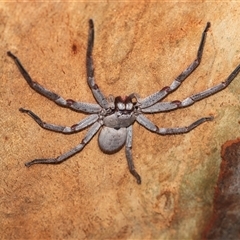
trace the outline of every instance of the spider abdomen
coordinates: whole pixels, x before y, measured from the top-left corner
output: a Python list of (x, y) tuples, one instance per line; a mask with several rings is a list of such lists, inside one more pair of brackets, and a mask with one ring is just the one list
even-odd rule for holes
[(104, 152), (110, 154), (114, 153), (118, 151), (122, 148), (126, 141), (127, 132), (126, 128), (122, 128), (116, 129), (108, 127), (106, 127), (106, 126), (102, 128), (99, 134), (98, 141), (100, 149)]

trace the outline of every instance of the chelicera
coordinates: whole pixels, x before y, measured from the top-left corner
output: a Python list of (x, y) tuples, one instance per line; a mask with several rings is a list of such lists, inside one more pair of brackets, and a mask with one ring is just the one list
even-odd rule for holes
[(53, 131), (67, 134), (78, 132), (88, 127), (91, 127), (79, 145), (69, 151), (55, 158), (40, 159), (36, 159), (24, 164), (28, 167), (34, 164), (52, 164), (61, 163), (75, 154), (81, 151), (100, 129), (98, 141), (100, 149), (104, 152), (110, 154), (117, 152), (125, 145), (125, 151), (128, 165), (130, 172), (136, 179), (138, 184), (141, 184), (141, 178), (135, 169), (132, 154), (132, 140), (133, 132), (132, 125), (137, 122), (151, 132), (162, 135), (177, 134), (187, 133), (204, 122), (212, 120), (212, 116), (201, 118), (186, 127), (166, 128), (161, 128), (157, 126), (147, 118), (144, 114), (148, 114), (166, 112), (180, 108), (187, 107), (194, 103), (220, 91), (227, 87), (237, 75), (240, 71), (240, 65), (228, 76), (226, 80), (215, 86), (206, 90), (188, 97), (182, 101), (162, 102), (163, 99), (170, 93), (176, 90), (181, 84), (198, 66), (201, 60), (206, 37), (210, 24), (209, 22), (204, 29), (198, 50), (196, 59), (174, 80), (170, 86), (167, 86), (153, 94), (144, 98), (140, 98), (138, 94), (134, 93), (124, 97), (119, 96), (114, 98), (112, 95), (106, 98), (95, 82), (94, 75), (94, 71), (92, 55), (94, 39), (94, 27), (93, 20), (89, 19), (89, 30), (87, 52), (86, 56), (87, 78), (87, 82), (97, 103), (98, 104), (79, 102), (69, 99), (66, 100), (57, 94), (48, 90), (33, 80), (24, 68), (18, 58), (10, 52), (7, 53), (14, 61), (22, 75), (32, 89), (59, 105), (59, 106), (69, 108), (78, 112), (89, 114), (86, 118), (75, 124), (70, 127), (56, 125), (44, 122), (34, 113), (30, 110), (20, 108), (21, 112), (26, 113), (36, 121), (42, 128)]

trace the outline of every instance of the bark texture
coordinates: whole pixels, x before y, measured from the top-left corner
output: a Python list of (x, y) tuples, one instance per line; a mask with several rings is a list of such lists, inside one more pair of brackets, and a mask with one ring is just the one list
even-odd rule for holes
[(211, 216), (214, 192), (214, 187), (217, 182), (221, 159), (221, 145), (228, 140), (239, 137), (239, 113), (240, 75), (235, 79), (227, 89), (195, 104), (190, 107), (163, 114), (150, 115), (149, 118), (160, 127), (186, 126), (204, 116), (214, 115), (214, 121), (205, 123), (188, 134), (171, 136), (159, 136), (134, 123), (133, 155), (136, 168), (142, 178), (142, 185), (138, 185), (128, 170), (124, 150), (112, 155), (103, 154), (98, 147), (97, 136), (87, 145), (83, 151), (60, 165), (36, 165), (29, 168), (24, 167), (24, 162), (37, 158), (55, 157), (77, 145), (84, 136), (87, 130), (71, 135), (65, 135), (47, 131), (40, 128), (30, 117), (19, 112), (20, 107), (30, 109), (42, 118), (46, 122), (70, 126), (82, 119), (85, 115), (62, 108), (30, 89), (13, 62), (5, 53), (9, 50), (17, 55), (34, 80), (64, 97), (86, 102), (95, 102), (86, 83), (85, 59), (87, 43), (88, 19), (93, 18), (95, 25), (95, 35), (94, 58), (96, 81), (106, 95), (128, 95), (135, 92), (144, 97), (168, 85), (195, 59), (202, 32), (209, 20), (212, 24), (208, 34), (201, 65), (182, 85), (177, 91), (167, 97), (167, 101), (182, 100), (188, 96), (213, 86), (223, 81), (240, 62), (239, 28), (240, 24), (240, 4), (236, 2), (200, 3), (150, 3), (146, 2), (134, 3), (26, 3), (0, 3), (0, 133), (0, 165), (1, 169), (0, 188), (0, 234), (3, 239), (200, 239), (204, 227)]

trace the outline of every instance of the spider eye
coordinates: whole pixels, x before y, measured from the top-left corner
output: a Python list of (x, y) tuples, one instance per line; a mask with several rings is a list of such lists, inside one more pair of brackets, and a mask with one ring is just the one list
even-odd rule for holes
[(132, 110), (133, 106), (134, 105), (130, 102), (126, 104), (126, 110)]
[(118, 109), (121, 110), (125, 110), (125, 106), (124, 103), (120, 102), (118, 102), (117, 105)]

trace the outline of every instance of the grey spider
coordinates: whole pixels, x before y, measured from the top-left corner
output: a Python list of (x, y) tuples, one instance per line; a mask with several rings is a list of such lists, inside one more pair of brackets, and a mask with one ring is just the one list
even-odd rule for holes
[(59, 106), (69, 108), (78, 112), (82, 112), (90, 115), (85, 118), (78, 123), (68, 127), (51, 124), (44, 122), (34, 113), (30, 110), (19, 108), (21, 112), (26, 113), (36, 121), (42, 128), (53, 131), (63, 133), (73, 133), (78, 132), (90, 126), (91, 126), (81, 143), (69, 151), (55, 158), (43, 159), (36, 159), (24, 164), (28, 167), (34, 164), (52, 164), (61, 163), (75, 154), (81, 151), (99, 130), (98, 143), (101, 150), (106, 153), (110, 154), (118, 152), (125, 144), (125, 152), (130, 173), (136, 178), (138, 184), (141, 184), (141, 178), (135, 169), (132, 154), (132, 138), (133, 134), (132, 125), (136, 121), (150, 131), (161, 135), (178, 134), (187, 133), (204, 122), (212, 120), (212, 116), (201, 118), (186, 127), (166, 128), (160, 128), (143, 115), (145, 113), (147, 114), (165, 112), (189, 106), (196, 102), (220, 91), (227, 87), (237, 75), (240, 71), (240, 65), (229, 75), (225, 81), (213, 87), (201, 92), (188, 97), (182, 101), (161, 102), (168, 94), (176, 90), (181, 84), (198, 66), (201, 60), (207, 32), (210, 27), (210, 23), (208, 22), (203, 32), (196, 59), (173, 81), (171, 85), (165, 87), (153, 94), (144, 98), (140, 98), (137, 94), (133, 93), (125, 97), (118, 96), (115, 98), (110, 95), (107, 99), (103, 94), (95, 82), (94, 75), (94, 71), (92, 55), (94, 40), (94, 27), (93, 20), (89, 19), (89, 29), (87, 51), (86, 57), (87, 81), (97, 104), (80, 102), (77, 102), (71, 99), (65, 99), (53, 92), (48, 90), (33, 80), (24, 68), (18, 58), (9, 51), (7, 53), (14, 61), (22, 75), (32, 89), (59, 105)]

